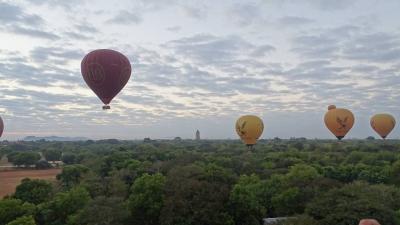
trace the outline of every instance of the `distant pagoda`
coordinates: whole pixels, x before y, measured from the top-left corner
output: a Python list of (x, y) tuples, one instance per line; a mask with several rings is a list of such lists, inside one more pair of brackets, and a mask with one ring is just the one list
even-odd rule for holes
[(198, 129), (196, 132), (196, 140), (200, 140), (200, 132)]

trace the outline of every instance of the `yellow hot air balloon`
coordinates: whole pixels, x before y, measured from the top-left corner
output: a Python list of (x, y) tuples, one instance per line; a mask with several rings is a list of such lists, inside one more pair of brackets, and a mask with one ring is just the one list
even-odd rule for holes
[(392, 115), (388, 114), (376, 114), (371, 118), (370, 123), (372, 128), (384, 139), (386, 138), (388, 134), (392, 131), (395, 126), (396, 122), (394, 117)]
[(254, 144), (256, 144), (257, 140), (261, 135), (263, 132), (264, 126), (263, 122), (259, 117), (252, 115), (247, 115), (240, 117), (236, 122), (236, 131), (237, 133), (245, 144), (251, 149)]
[(328, 111), (325, 115), (324, 119), (326, 127), (340, 140), (345, 136), (352, 127), (354, 123), (354, 117), (351, 111), (341, 108), (336, 108), (336, 106), (332, 105), (328, 107)]

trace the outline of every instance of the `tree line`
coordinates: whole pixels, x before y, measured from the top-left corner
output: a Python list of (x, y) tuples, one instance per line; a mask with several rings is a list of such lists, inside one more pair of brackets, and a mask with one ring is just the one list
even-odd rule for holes
[(29, 153), (36, 161), (40, 152), (49, 161), (62, 160), (65, 164), (56, 182), (31, 179), (25, 179), (16, 189), (14, 194), (0, 201), (0, 225), (20, 224), (25, 225), (109, 225), (205, 225), (253, 225), (262, 224), (262, 219), (270, 217), (288, 217), (282, 224), (339, 225), (357, 224), (361, 218), (374, 218), (386, 225), (400, 225), (400, 141), (354, 140), (343, 141), (292, 139), (282, 140), (277, 138), (273, 140), (261, 140), (253, 151), (249, 151), (238, 141), (221, 140), (217, 141), (154, 141), (150, 142), (109, 140), (74, 142), (30, 142), (8, 143), (1, 146), (0, 154), (5, 155), (15, 163), (18, 157), (25, 158)]

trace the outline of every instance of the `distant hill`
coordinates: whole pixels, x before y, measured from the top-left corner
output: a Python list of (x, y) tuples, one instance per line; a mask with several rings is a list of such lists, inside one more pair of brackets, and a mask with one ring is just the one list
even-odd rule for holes
[(40, 137), (32, 136), (28, 136), (24, 138), (23, 141), (37, 141), (41, 140), (52, 141), (85, 141), (90, 139), (83, 137), (66, 137), (50, 136)]

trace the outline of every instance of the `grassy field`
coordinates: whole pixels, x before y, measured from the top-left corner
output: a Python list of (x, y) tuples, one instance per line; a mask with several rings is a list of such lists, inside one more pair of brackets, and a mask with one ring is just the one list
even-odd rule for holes
[(20, 184), (21, 180), (25, 178), (38, 179), (51, 180), (49, 181), (54, 180), (56, 179), (56, 175), (60, 173), (62, 169), (50, 169), (46, 170), (16, 170), (4, 171), (0, 171), (0, 199), (1, 199), (5, 196), (11, 194), (15, 192), (15, 188)]

